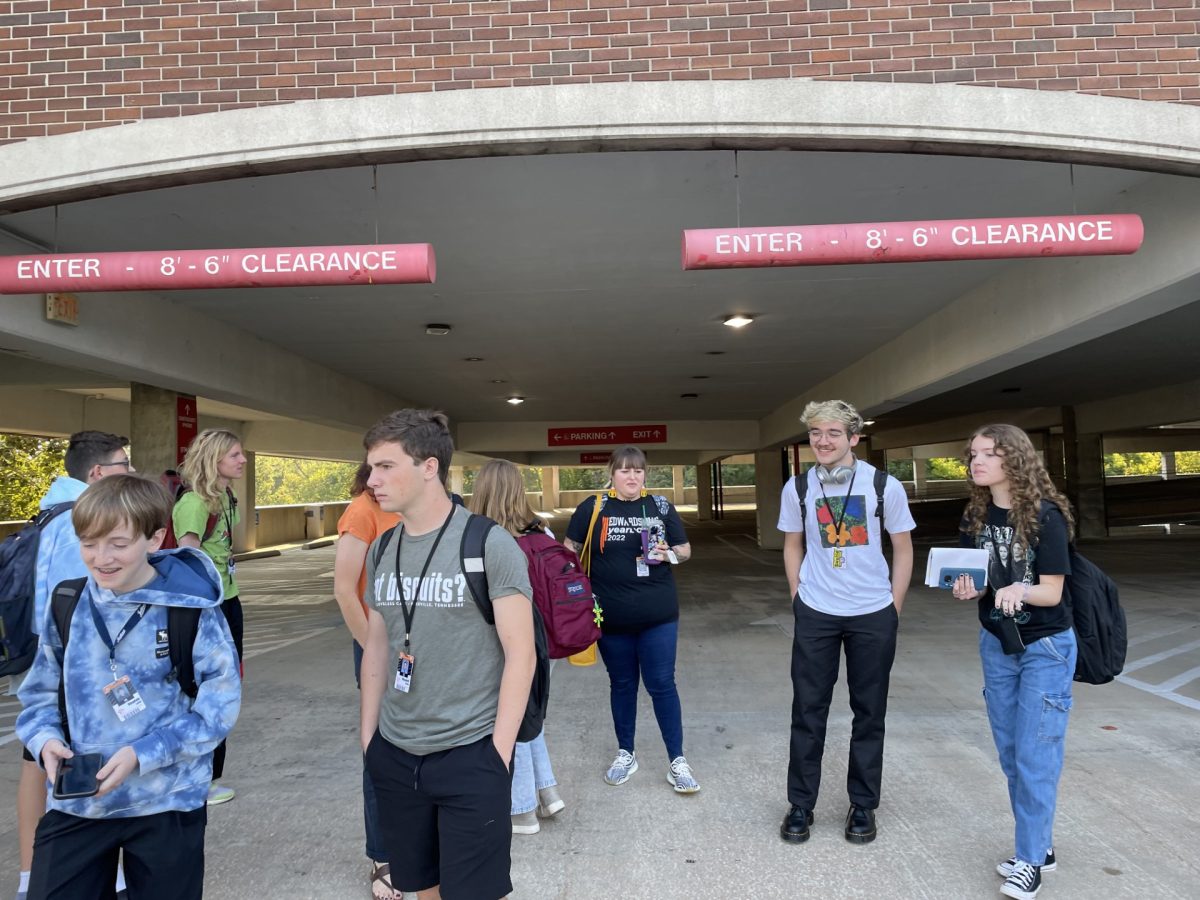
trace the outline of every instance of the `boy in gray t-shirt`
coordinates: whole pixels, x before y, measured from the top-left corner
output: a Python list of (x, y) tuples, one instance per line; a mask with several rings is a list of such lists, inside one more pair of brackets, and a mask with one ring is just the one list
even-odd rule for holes
[(470, 513), (452, 503), (443, 484), (453, 450), (446, 416), (431, 411), (399, 410), (374, 425), (364, 440), (372, 473), (367, 484), (381, 508), (403, 517), (376, 560), (378, 543), (370, 550), (367, 578), (368, 633), (362, 663), (361, 735), (366, 764), (378, 802), (378, 823), (394, 889), (452, 900), (497, 900), (510, 894), (510, 825), (511, 765), (516, 735), (527, 704), (535, 663), (531, 591), (524, 554), (511, 536), (497, 527), (488, 532), (483, 559), (496, 625), (487, 624), (471, 594), (460, 558), (463, 532)]

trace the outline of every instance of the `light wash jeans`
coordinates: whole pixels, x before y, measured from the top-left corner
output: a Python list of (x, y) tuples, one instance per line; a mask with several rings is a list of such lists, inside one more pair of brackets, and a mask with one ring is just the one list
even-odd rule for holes
[(531, 741), (515, 744), (511, 798), (511, 815), (517, 815), (533, 811), (538, 805), (538, 791), (557, 784), (552, 769), (543, 731)]
[(1001, 767), (1007, 778), (1011, 806), (1015, 820), (1015, 856), (1032, 865), (1042, 865), (1047, 850), (1052, 848), (1057, 789), (1063, 762), (1065, 732), (1072, 703), (1072, 685), (1078, 646), (1072, 629), (1031, 642), (1023, 654), (1004, 655), (999, 640), (985, 629), (981, 629), (980, 647), (987, 712)]

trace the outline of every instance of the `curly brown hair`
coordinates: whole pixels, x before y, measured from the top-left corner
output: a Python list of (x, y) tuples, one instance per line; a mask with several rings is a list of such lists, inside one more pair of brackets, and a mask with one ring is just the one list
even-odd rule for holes
[(970, 493), (964, 516), (966, 534), (978, 535), (983, 527), (991, 494), (988, 488), (970, 483), (971, 443), (978, 437), (992, 438), (1004, 472), (1008, 479), (1012, 506), (1008, 519), (1014, 530), (1016, 543), (1029, 547), (1039, 531), (1039, 514), (1042, 500), (1047, 500), (1058, 507), (1066, 521), (1069, 541), (1074, 539), (1074, 518), (1069, 501), (1054, 485), (1029, 436), (1021, 428), (1006, 424), (990, 424), (977, 429), (968, 441), (962, 456), (967, 467)]

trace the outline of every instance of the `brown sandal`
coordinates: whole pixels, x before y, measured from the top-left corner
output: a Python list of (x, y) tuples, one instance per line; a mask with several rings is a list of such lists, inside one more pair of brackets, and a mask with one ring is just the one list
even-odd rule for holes
[[(397, 891), (392, 884), (390, 878), (390, 864), (372, 861), (371, 880), (371, 888), (373, 900), (400, 900), (403, 896), (402, 892)], [(376, 881), (390, 892), (390, 896), (381, 895), (375, 891)]]

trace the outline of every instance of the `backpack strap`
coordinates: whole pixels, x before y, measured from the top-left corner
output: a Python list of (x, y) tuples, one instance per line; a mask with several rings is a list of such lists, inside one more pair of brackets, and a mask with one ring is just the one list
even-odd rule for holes
[(392, 539), (398, 525), (394, 525), (383, 533), (379, 538), (376, 544), (372, 559), (373, 566), (377, 569), (382, 559), (383, 555), (388, 544)]
[(590, 519), (584, 543), (580, 553), (580, 562), (584, 572), (590, 576), (592, 557), (592, 537), (595, 525), (601, 513), (607, 494), (604, 490), (596, 493), (593, 509)]
[(198, 692), (198, 686), (195, 681), (193, 652), (202, 610), (198, 608), (170, 606), (167, 613), (169, 655), (172, 665), (167, 681), (176, 681), (184, 694), (194, 700)]
[(801, 530), (802, 534), (806, 533), (807, 520), (806, 519), (806, 499), (808, 488), (808, 471), (797, 473), (793, 478), (794, 487), (798, 497), (800, 508), (802, 529)]
[(885, 522), (884, 513), (884, 505), (887, 480), (889, 476), (886, 469), (876, 469), (874, 480), (874, 484), (877, 502), (876, 509), (876, 515), (879, 519), (880, 529), (880, 536), (881, 542), (886, 533), (884, 527)]
[(495, 622), (484, 561), (484, 550), (488, 533), (496, 524), (492, 519), (481, 515), (471, 514), (464, 529), (460, 550), (460, 565), (475, 603), (486, 621), (494, 626)]
[(72, 618), (87, 582), (85, 577), (61, 582), (55, 587), (51, 597), (51, 614), (60, 638), (62, 649), (59, 657), (60, 677), (58, 688), (58, 703), (65, 744), (70, 745), (70, 737), (65, 695), (65, 673), (62, 669), (64, 664), (66, 650), (69, 639)]
[(39, 530), (44, 529), (51, 521), (62, 513), (72, 509), (76, 501), (64, 501), (41, 510), (33, 519), (34, 523)]

